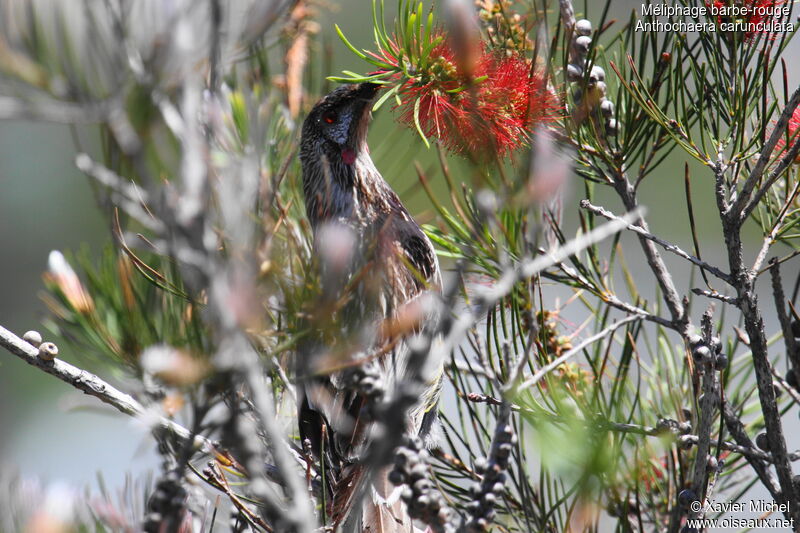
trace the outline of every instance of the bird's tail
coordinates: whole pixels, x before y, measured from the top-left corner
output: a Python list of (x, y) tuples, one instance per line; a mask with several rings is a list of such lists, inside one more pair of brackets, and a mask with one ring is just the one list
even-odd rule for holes
[(400, 487), (396, 487), (388, 480), (389, 466), (374, 474), (362, 465), (351, 465), (336, 485), (332, 500), (331, 514), (335, 525), (335, 530), (344, 533), (414, 533), (418, 531), (413, 525), (404, 504), (400, 498)]

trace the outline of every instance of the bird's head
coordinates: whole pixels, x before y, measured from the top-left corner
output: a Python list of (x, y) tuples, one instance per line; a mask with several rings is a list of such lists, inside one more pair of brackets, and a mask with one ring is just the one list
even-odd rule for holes
[(380, 85), (366, 82), (358, 84), (346, 85), (337, 88), (318, 102), (306, 118), (302, 129), (301, 158), (318, 158), (325, 155), (332, 165), (342, 161), (347, 165), (353, 164), (360, 151), (366, 149), (366, 135), (371, 113), (371, 107)]

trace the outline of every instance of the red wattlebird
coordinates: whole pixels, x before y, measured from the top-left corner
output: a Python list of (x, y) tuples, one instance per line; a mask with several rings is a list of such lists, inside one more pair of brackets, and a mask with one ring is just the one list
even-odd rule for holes
[(432, 244), (373, 163), (366, 143), (372, 105), (379, 88), (375, 83), (340, 86), (317, 103), (303, 124), (300, 154), (306, 211), (314, 233), (314, 251), (319, 261), (322, 296), (317, 312), (325, 318), (328, 334), (315, 332), (298, 353), (298, 410), (301, 437), (309, 440), (326, 476), (324, 491), (329, 522), (344, 531), (393, 532), (414, 531), (411, 522), (398, 499), (398, 491), (387, 481), (387, 464), (367, 464), (371, 447), (389, 431), (395, 438), (405, 432), (428, 440), (436, 423), (437, 402), (441, 386), (441, 362), (427, 361), (420, 395), (400, 419), (403, 427), (387, 427), (386, 417), (375, 416), (374, 402), (390, 400), (399, 383), (408, 377), (409, 349), (405, 341), (435, 324), (435, 314), (425, 304), (428, 294), (441, 288), (439, 267)]

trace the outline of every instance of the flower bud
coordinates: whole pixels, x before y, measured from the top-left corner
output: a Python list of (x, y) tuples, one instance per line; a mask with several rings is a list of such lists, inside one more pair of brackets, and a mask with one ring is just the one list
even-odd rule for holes
[(91, 312), (94, 308), (94, 304), (92, 298), (83, 286), (79, 278), (71, 266), (66, 260), (61, 252), (55, 250), (50, 252), (48, 259), (48, 271), (44, 276), (46, 280), (55, 284), (72, 307), (78, 312), (84, 314)]

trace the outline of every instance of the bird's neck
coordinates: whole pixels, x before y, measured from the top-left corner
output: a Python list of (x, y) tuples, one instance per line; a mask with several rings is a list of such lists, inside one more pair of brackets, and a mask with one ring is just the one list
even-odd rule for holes
[(313, 161), (305, 161), (303, 167), (303, 183), (307, 214), (314, 230), (326, 223), (337, 221), (353, 226), (362, 226), (372, 224), (390, 188), (376, 168), (367, 149), (360, 149), (355, 155), (355, 159), (350, 165), (340, 157), (330, 158), (323, 157)]

